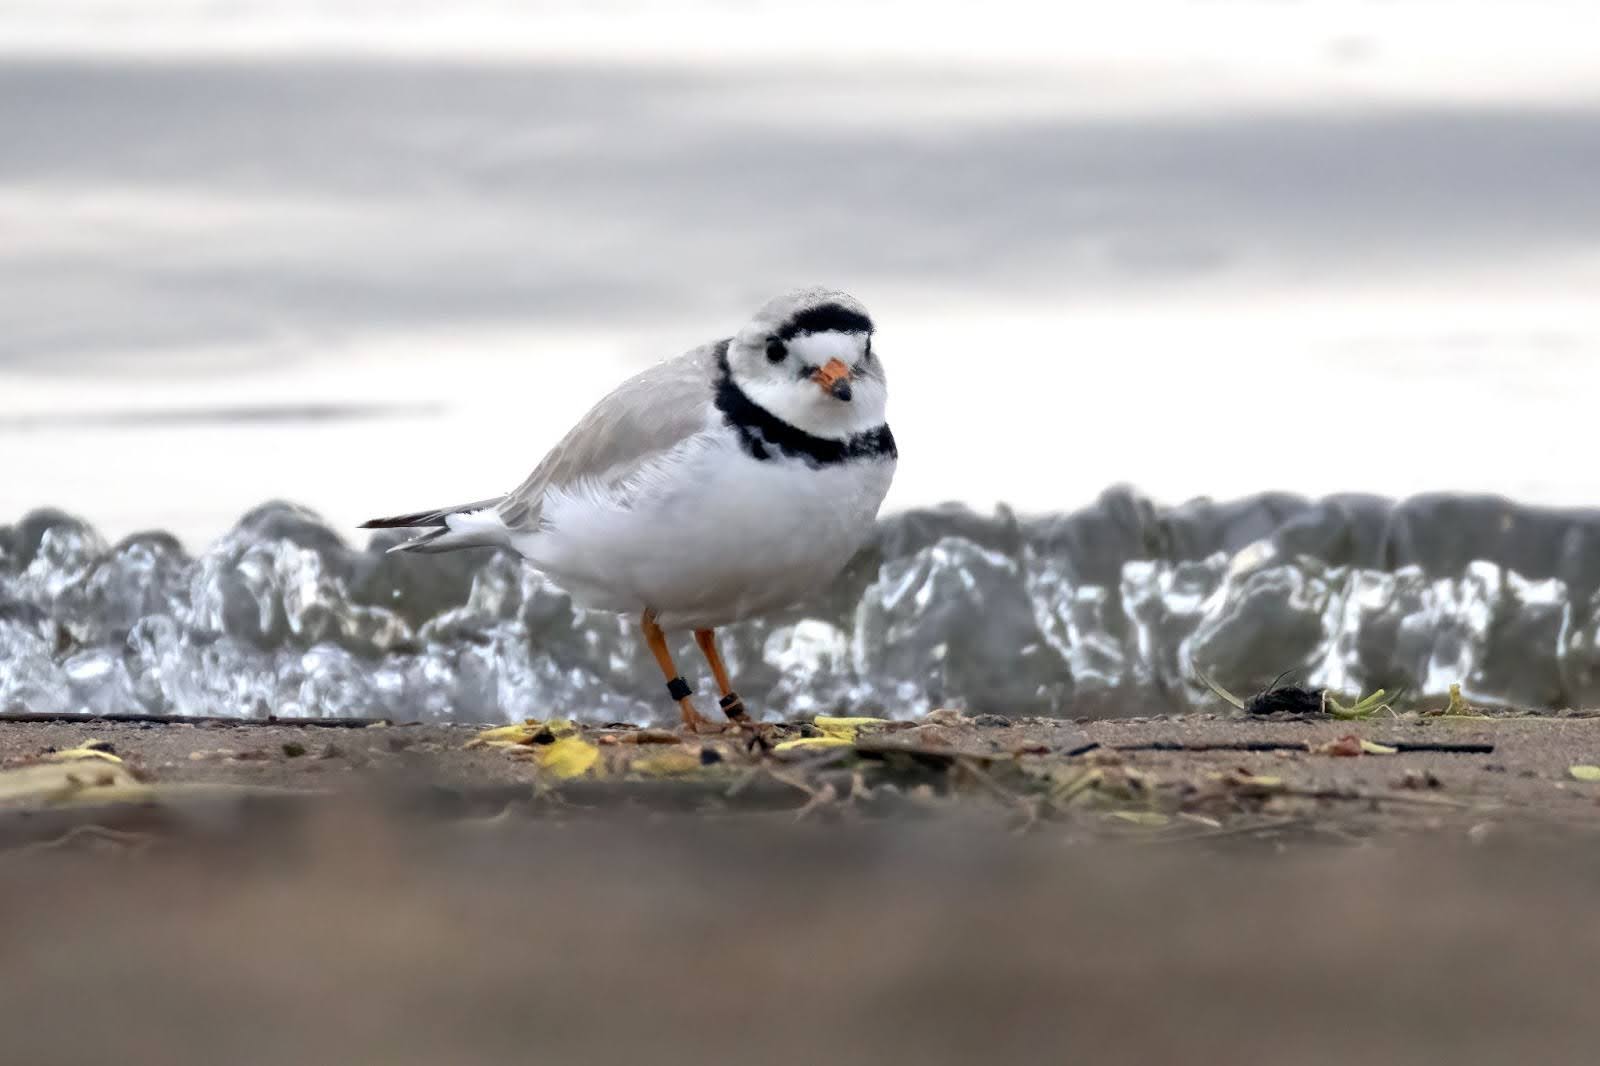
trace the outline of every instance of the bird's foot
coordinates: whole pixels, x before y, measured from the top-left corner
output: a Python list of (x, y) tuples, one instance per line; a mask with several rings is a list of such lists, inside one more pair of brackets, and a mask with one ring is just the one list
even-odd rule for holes
[(772, 731), (771, 725), (757, 722), (750, 717), (737, 693), (730, 691), (720, 699), (719, 705), (728, 719), (726, 729), (739, 735), (747, 752), (762, 755), (770, 751), (773, 745), (771, 737)]
[(682, 719), (682, 728), (690, 734), (708, 734), (721, 732), (724, 726), (709, 719), (700, 714), (694, 707), (691, 700), (686, 697), (679, 701), (680, 712)]

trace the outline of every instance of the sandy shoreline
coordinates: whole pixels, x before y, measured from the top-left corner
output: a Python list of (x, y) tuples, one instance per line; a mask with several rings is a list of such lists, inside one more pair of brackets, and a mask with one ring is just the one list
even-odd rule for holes
[(881, 818), (903, 800), (923, 816), (978, 816), (1073, 840), (1131, 833), (1184, 838), (1214, 833), (1277, 836), (1274, 824), (1331, 840), (1378, 839), (1415, 833), (1482, 836), (1506, 826), (1584, 829), (1600, 820), (1600, 785), (1574, 779), (1571, 766), (1600, 762), (1600, 718), (1456, 718), (1411, 716), (1357, 722), (1251, 719), (1198, 715), (1078, 722), (937, 713), (934, 721), (848, 727), (860, 752), (804, 722), (768, 727), (764, 738), (778, 750), (762, 758), (740, 733), (695, 737), (629, 727), (586, 727), (572, 736), (583, 766), (545, 767), (551, 736), (523, 730), (520, 744), (480, 745), (478, 726), (397, 725), (338, 728), (313, 724), (145, 724), (63, 721), (0, 724), (0, 767), (25, 767), (92, 740), (108, 754), (65, 766), (114, 767), (143, 791), (130, 795), (83, 792), (66, 803), (0, 790), (0, 824), (15, 838), (38, 839), (41, 809), (74, 823), (94, 821), (90, 808), (183, 806), (197, 797), (259, 791), (316, 800), (319, 807), (421, 796), (438, 812), (505, 808), (560, 820), (598, 811), (693, 811), (849, 820)]
[[(471, 728), (0, 724), (0, 751), (12, 771), (41, 753), (101, 739), (158, 791), (153, 801), (0, 812), (0, 1022), (15, 1061), (216, 1063), (674, 1062), (1041, 1062), (1073, 1054), (1140, 1061), (1346, 1063), (1582, 1061), (1599, 1028), (1591, 1005), (1593, 847), (1600, 785), (1573, 781), (1566, 768), (1600, 744), (1600, 720), (1272, 722), (1193, 718), (1128, 722), (946, 722), (856, 742), (918, 750), (930, 796), (901, 776), (901, 804), (885, 803), (883, 772), (866, 767), (777, 771), (815, 785), (837, 769), (861, 775), (866, 792), (826, 800), (780, 785), (747, 801), (666, 803), (702, 773), (644, 774), (636, 761), (680, 751), (673, 743), (603, 743), (596, 766), (636, 768), (536, 792), (539, 748), (465, 749)], [(1303, 752), (1110, 751), (1119, 744), (1326, 743), (1352, 733), (1393, 742), (1494, 743), (1493, 754), (1322, 755)], [(1018, 782), (1005, 768), (1019, 748), (1027, 759), (1101, 773), (1101, 783), (1019, 829)], [(981, 781), (927, 753), (937, 745), (971, 753)], [(1102, 747), (1076, 757), (1036, 752), (1088, 742)], [(1148, 795), (1134, 804), (1125, 787), (1142, 776)], [(1219, 774), (1237, 782), (1204, 804)], [(75, 768), (119, 765), (87, 756)]]
[[(183, 726), (71, 723), (0, 724), (0, 779), (30, 767), (69, 767), (81, 780), (131, 767), (147, 794), (86, 805), (13, 796), (0, 821), (0, 1024), (16, 1062), (159, 1061), (178, 1064), (623, 1062), (1035, 1062), (1102, 1054), (1136, 1062), (1582, 1062), (1600, 1027), (1592, 1009), (1594, 848), (1600, 785), (1573, 780), (1567, 768), (1600, 750), (1600, 720), (1279, 722), (1193, 717), (1113, 722), (950, 720), (783, 754), (807, 760), (753, 772), (734, 741), (595, 731), (506, 748), (469, 747), (470, 727)], [(1346, 735), (1393, 743), (1494, 744), (1492, 753), (1315, 754)], [(558, 781), (548, 754), (566, 740), (598, 753), (584, 775)], [(1284, 744), (1277, 751), (1127, 750), (1128, 745)], [(93, 737), (114, 756), (40, 763)], [(1012, 771), (1022, 763), (1056, 777), (1052, 788)]]

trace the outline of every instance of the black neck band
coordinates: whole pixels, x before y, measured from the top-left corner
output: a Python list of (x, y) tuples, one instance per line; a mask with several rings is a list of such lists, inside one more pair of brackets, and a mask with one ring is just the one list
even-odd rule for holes
[(715, 403), (727, 423), (739, 437), (742, 449), (759, 461), (782, 457), (798, 458), (817, 468), (858, 459), (897, 458), (896, 446), (890, 428), (884, 424), (842, 440), (819, 437), (808, 433), (779, 418), (756, 403), (734, 382), (727, 357), (728, 342), (724, 341), (718, 351), (719, 374), (715, 394)]

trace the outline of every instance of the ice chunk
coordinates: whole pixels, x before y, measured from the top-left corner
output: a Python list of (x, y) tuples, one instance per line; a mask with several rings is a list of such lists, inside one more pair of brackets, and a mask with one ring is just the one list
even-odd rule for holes
[[(944, 703), (1018, 714), (1178, 707), (1210, 700), (1188, 677), (1191, 657), (1231, 688), (1248, 694), (1290, 669), (1298, 681), (1352, 691), (1404, 687), (1432, 695), (1460, 682), (1472, 698), (1542, 707), (1600, 703), (1600, 512), (1520, 508), (1488, 497), (1422, 497), (1402, 504), (1354, 495), (1313, 502), (1282, 495), (1164, 508), (1117, 488), (1080, 513), (1024, 519), (951, 507), (893, 516), (832, 586), (780, 613), (722, 628), (718, 642), (750, 710), (773, 717), (834, 709), (910, 715)], [(491, 721), (558, 714), (591, 720), (673, 720), (659, 671), (632, 618), (582, 610), (513, 554), (482, 549), (444, 556), (384, 556), (390, 533), (358, 551), (304, 508), (277, 502), (258, 507), (195, 560), (163, 533), (140, 534), (110, 548), (81, 520), (44, 510), (0, 530), (0, 707), (52, 713), (142, 711), (205, 715), (355, 715)], [(688, 633), (671, 633), (674, 656), (709, 710), (710, 677)]]
[[(1072, 682), (1066, 663), (1040, 631), (1018, 562), (962, 538), (946, 538), (906, 559), (885, 562), (878, 580), (866, 590), (857, 609), (852, 654), (856, 672), (895, 701), (886, 709), (898, 712), (941, 705), (964, 706), (1000, 713), (1047, 712), (1064, 704)], [(910, 709), (901, 703), (906, 693), (915, 693)]]
[(50, 637), (55, 625), (37, 608), (27, 611), (28, 605), (15, 605), (7, 610), (0, 610), (0, 713), (62, 713), (71, 709), (73, 700), (70, 684), (65, 673), (55, 660), (55, 643)]

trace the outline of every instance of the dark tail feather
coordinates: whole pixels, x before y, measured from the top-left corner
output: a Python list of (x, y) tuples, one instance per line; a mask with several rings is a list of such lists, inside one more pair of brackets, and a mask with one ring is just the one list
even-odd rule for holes
[(413, 552), (430, 553), (451, 551), (461, 548), (502, 545), (506, 543), (507, 528), (493, 509), (501, 498), (495, 498), (466, 505), (370, 520), (362, 524), (363, 529), (423, 529), (422, 535), (389, 547), (388, 552)]
[(447, 517), (454, 514), (484, 510), (499, 503), (501, 496), (468, 504), (383, 518), (376, 518), (362, 523), (359, 528), (372, 529), (438, 527), (445, 526)]

